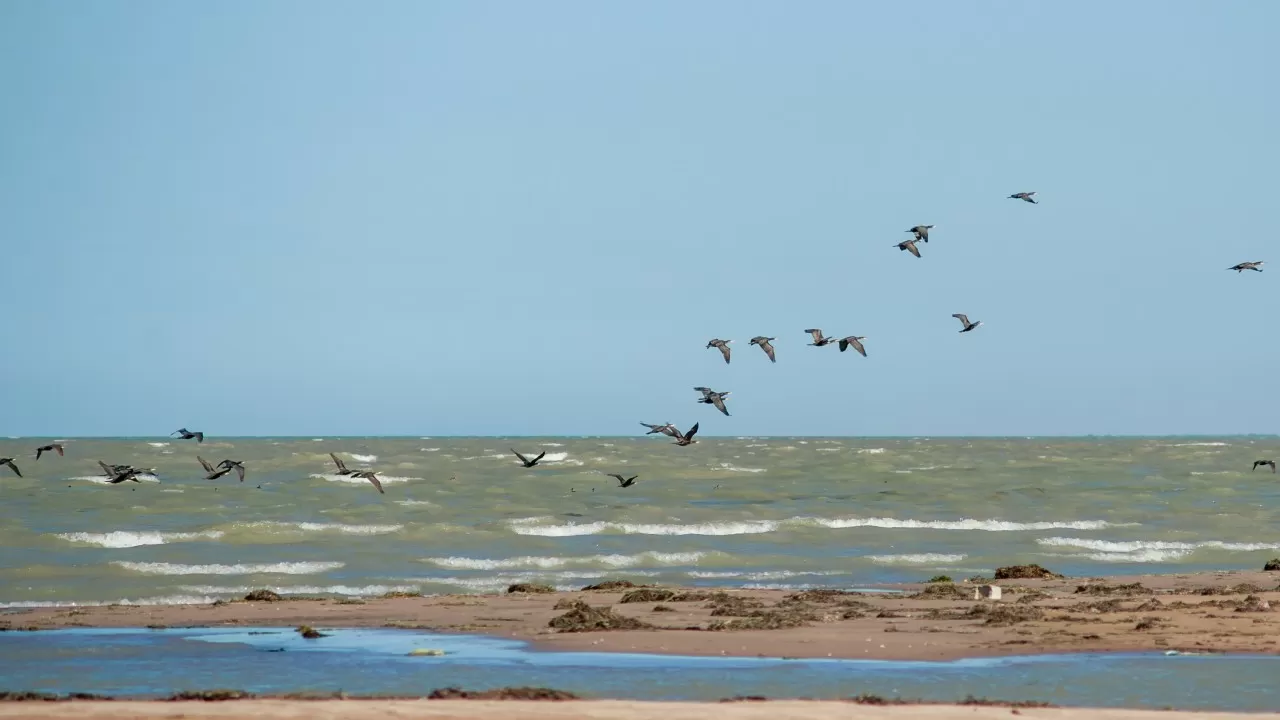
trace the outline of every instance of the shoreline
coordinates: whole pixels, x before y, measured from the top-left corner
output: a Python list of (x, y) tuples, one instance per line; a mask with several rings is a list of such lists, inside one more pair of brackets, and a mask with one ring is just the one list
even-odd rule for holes
[(1003, 591), (1000, 601), (973, 599), (978, 583), (910, 583), (878, 586), (886, 592), (848, 592), (834, 589), (788, 590), (722, 589), (633, 586), (612, 589), (472, 595), (399, 596), (360, 600), (328, 598), (222, 602), (196, 605), (124, 605), (9, 608), (0, 613), (0, 629), (15, 631), (69, 628), (250, 627), (380, 627), (497, 637), (528, 642), (532, 650), (641, 653), (694, 656), (943, 661), (973, 658), (1092, 652), (1166, 652), (1278, 654), (1280, 643), (1280, 572), (1227, 571), (1207, 573), (993, 581)]

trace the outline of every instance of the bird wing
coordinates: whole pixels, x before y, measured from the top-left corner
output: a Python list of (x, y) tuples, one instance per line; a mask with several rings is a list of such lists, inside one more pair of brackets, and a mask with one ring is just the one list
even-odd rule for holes
[(848, 339), (850, 345), (863, 356), (866, 357), (867, 354), (863, 345), (856, 337), (852, 337)]
[(197, 440), (198, 443), (202, 443), (204, 438), (204, 433), (198, 431), (193, 434)]
[(110, 466), (103, 462), (99, 460), (98, 463), (103, 470), (105, 475), (108, 477), (113, 477), (115, 474)]
[(335, 464), (340, 471), (346, 471), (347, 469), (343, 460), (342, 460), (335, 454), (331, 452), (330, 455)]
[(712, 389), (705, 387), (693, 387), (694, 390), (702, 393), (704, 397), (708, 397), (714, 392)]
[(849, 342), (848, 338), (838, 340), (838, 344), (840, 352), (845, 352), (849, 346)]
[(60, 456), (64, 456), (64, 446), (60, 444), (53, 444), (52, 447)]
[(682, 437), (687, 440), (694, 438), (693, 437), (698, 431), (700, 423), (694, 423), (696, 424), (690, 428), (690, 430)]
[(123, 473), (111, 476), (111, 479), (109, 480), (109, 484), (118, 484), (123, 482), (132, 478), (132, 475), (129, 473)]
[(775, 349), (768, 340), (765, 340), (760, 343), (760, 346), (764, 351), (772, 362), (776, 362)]
[(362, 475), (370, 481), (380, 494), (386, 494), (379, 480), (374, 472), (368, 472)]
[(213, 473), (215, 468), (205, 460), (199, 456), (196, 456), (198, 460), (204, 468), (207, 473)]
[(966, 315), (961, 313), (957, 313), (952, 315), (952, 317), (959, 319), (962, 324), (967, 327), (970, 323)]
[(919, 249), (913, 241), (909, 241), (905, 244), (905, 248), (913, 255), (918, 258), (922, 257), (921, 256)]
[(511, 450), (519, 459), (523, 463), (527, 465), (529, 461), (528, 461), (526, 457), (519, 452), (512, 449)]
[(712, 397), (712, 404), (720, 411), (727, 416), (729, 415), (724, 403), (724, 399), (722, 395), (717, 394)]
[(19, 469), (16, 465), (12, 460), (9, 460), (4, 463), (18, 476), (22, 478), (22, 474)]
[(810, 333), (812, 336), (815, 343), (819, 342), (823, 339), (822, 335), (822, 331), (819, 329), (806, 329), (805, 332)]
[(539, 461), (546, 455), (546, 451), (542, 451), (533, 461), (535, 464)]
[(240, 482), (243, 482), (245, 478), (245, 474), (246, 470), (242, 464), (237, 463), (234, 466), (236, 470), (239, 477)]
[(726, 344), (720, 344), (719, 348), (723, 356), (726, 363), (730, 363), (731, 348)]
[(1275, 474), (1276, 470), (1277, 465), (1275, 461), (1271, 461), (1267, 463), (1272, 469)]
[(176, 434), (180, 435), (184, 435), (188, 432), (186, 428), (181, 428), (169, 434), (171, 435), (175, 435)]
[(613, 473), (609, 473), (611, 474), (607, 474), (607, 476), (615, 478), (619, 480), (620, 482), (624, 480), (623, 476), (619, 474)]
[(37, 452), (36, 459), (39, 460), (42, 454), (45, 450), (45, 448), (41, 447), (42, 448), (37, 448)]

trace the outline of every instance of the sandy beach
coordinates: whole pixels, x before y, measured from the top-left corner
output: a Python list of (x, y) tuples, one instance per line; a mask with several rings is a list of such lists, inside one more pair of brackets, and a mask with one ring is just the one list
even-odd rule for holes
[(8, 610), (0, 622), (8, 630), (40, 630), (71, 627), (149, 627), (234, 626), (395, 627), (498, 636), (528, 641), (543, 649), (708, 655), (921, 660), (1053, 652), (1147, 651), (1276, 653), (1280, 636), (1273, 606), (1280, 601), (1276, 572), (1224, 572), (1218, 573), (1089, 578), (999, 580), (1001, 601), (974, 600), (977, 584), (965, 582), (883, 586), (874, 593), (638, 587), (570, 592), (512, 592), (504, 594), (382, 598), (362, 601), (319, 599), (224, 602), (202, 605), (64, 607)]

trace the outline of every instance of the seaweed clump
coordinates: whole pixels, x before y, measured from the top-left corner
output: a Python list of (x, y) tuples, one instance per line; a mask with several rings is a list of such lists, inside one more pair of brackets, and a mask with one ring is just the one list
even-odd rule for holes
[(215, 689), (199, 691), (186, 690), (177, 692), (171, 695), (166, 699), (170, 701), (221, 701), (251, 699), (253, 694), (242, 690), (228, 689)]
[(919, 592), (909, 596), (913, 599), (967, 599), (973, 596), (950, 582), (939, 582), (937, 583), (928, 585)]
[(1019, 579), (1061, 579), (1066, 576), (1051, 571), (1037, 564), (1020, 565), (1001, 567), (995, 571), (994, 579), (998, 580)]
[(278, 602), (283, 599), (279, 594), (269, 589), (258, 589), (250, 592), (243, 597), (244, 601), (253, 602)]
[(1100, 583), (1085, 584), (1077, 586), (1074, 593), (1092, 596), (1129, 596), (1147, 594), (1154, 592), (1140, 583), (1135, 583), (1109, 585)]
[(583, 591), (609, 592), (634, 588), (639, 587), (634, 582), (623, 580), (611, 580), (595, 584), (586, 586), (581, 589)]
[(549, 626), (562, 632), (585, 632), (603, 630), (626, 630), (649, 629), (653, 626), (638, 619), (617, 614), (609, 607), (593, 607), (582, 601), (575, 601), (569, 611), (550, 620)]
[(484, 700), (537, 700), (554, 701), (577, 700), (579, 696), (570, 692), (556, 689), (541, 687), (508, 687), (479, 691), (466, 690), (455, 687), (449, 687), (433, 690), (428, 696), (429, 700), (456, 700), (461, 699)]
[(509, 586), (507, 589), (507, 594), (545, 594), (554, 593), (555, 589), (549, 585), (536, 583), (517, 583)]
[(295, 629), (303, 638), (310, 639), (314, 639), (328, 636), (326, 634), (322, 633), (308, 625), (302, 625)]
[(1263, 568), (1263, 571), (1280, 571), (1280, 558), (1276, 558), (1266, 562)]

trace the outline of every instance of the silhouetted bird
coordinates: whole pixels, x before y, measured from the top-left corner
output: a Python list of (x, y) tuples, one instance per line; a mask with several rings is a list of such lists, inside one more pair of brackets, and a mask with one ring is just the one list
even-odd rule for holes
[(1275, 474), (1277, 465), (1274, 460), (1258, 460), (1253, 463), (1252, 470), (1256, 470), (1257, 467), (1262, 466), (1269, 466)]
[(922, 241), (927, 243), (929, 240), (929, 230), (935, 226), (931, 225), (918, 225), (906, 231), (913, 233), (916, 241)]
[(342, 460), (335, 454), (331, 452), (330, 455), (337, 468), (336, 475), (345, 476), (353, 475), (356, 471), (349, 470), (345, 465), (344, 461)]
[(775, 351), (771, 343), (776, 338), (760, 336), (756, 336), (750, 340), (750, 345), (758, 345), (765, 353), (772, 362), (776, 362)]
[(810, 333), (812, 336), (814, 341), (808, 345), (820, 347), (837, 342), (834, 338), (828, 338), (823, 336), (822, 330), (814, 328), (816, 329), (807, 329), (803, 332)]
[(864, 336), (849, 336), (839, 340), (839, 348), (842, 353), (851, 346), (864, 357), (868, 356), (861, 341), (867, 338)]
[(154, 470), (150, 471), (144, 471), (128, 465), (109, 465), (99, 460), (98, 463), (103, 470), (109, 484), (118, 484), (129, 480), (140, 483), (137, 476), (147, 474), (154, 474)]
[(218, 467), (222, 467), (228, 469), (235, 469), (241, 482), (244, 482), (246, 470), (242, 461), (224, 459), (219, 463)]
[(7, 465), (13, 473), (20, 477), (23, 477), (21, 472), (14, 462), (14, 458), (0, 458), (0, 465)]
[(205, 479), (214, 480), (223, 476), (230, 472), (230, 468), (223, 468), (217, 469), (198, 455), (197, 459), (206, 471)]
[(532, 460), (527, 459), (524, 455), (513, 449), (511, 450), (520, 460), (525, 468), (531, 468), (538, 464), (539, 461), (545, 456), (546, 452), (544, 451)]
[(619, 481), (619, 486), (623, 488), (633, 486), (639, 475), (628, 478), (624, 478), (622, 475), (610, 473), (609, 476), (615, 478)]
[(899, 249), (908, 251), (919, 259), (921, 254), (916, 244), (916, 240), (910, 239), (896, 244), (894, 245)]
[(665, 434), (674, 437), (676, 433), (675, 426), (670, 423), (659, 425), (640, 422), (644, 426), (650, 428), (646, 435), (650, 434), (659, 433)]
[(370, 481), (380, 494), (385, 494), (385, 493), (375, 471), (361, 471), (351, 473), (351, 477), (366, 479)]
[(1252, 270), (1260, 272), (1262, 271), (1261, 265), (1263, 265), (1265, 261), (1255, 261), (1251, 262), (1243, 262), (1229, 268), (1227, 270), (1236, 270), (1237, 272), (1241, 272), (1245, 270)]
[(727, 365), (730, 361), (731, 350), (727, 345), (733, 341), (732, 340), (713, 339), (706, 344), (706, 348), (716, 347), (720, 350)]
[(1019, 199), (1032, 204), (1038, 204), (1036, 200), (1032, 197), (1037, 194), (1034, 190), (1030, 192), (1022, 192), (1013, 194), (1007, 197), (1010, 199)]
[(970, 322), (966, 314), (957, 313), (952, 315), (952, 317), (959, 319), (964, 326), (960, 332), (962, 333), (971, 331), (982, 324), (982, 321)]
[(64, 456), (64, 449), (63, 445), (56, 443), (55, 443), (44, 446), (38, 447), (36, 451), (36, 459), (39, 460), (43, 453), (54, 451), (60, 456)]
[(724, 399), (732, 393), (728, 392), (718, 392), (705, 387), (695, 387), (694, 389), (702, 393), (703, 397), (697, 401), (698, 403), (711, 404), (727, 416), (729, 415), (724, 403)]
[(699, 428), (699, 423), (697, 423), (686, 433), (681, 433), (677, 428), (675, 438), (677, 446), (687, 446), (696, 443), (697, 441), (693, 439)]
[(182, 428), (169, 435), (176, 434), (180, 436), (179, 439), (185, 440), (196, 439), (198, 443), (202, 443), (204, 438), (204, 433), (199, 431), (193, 432), (189, 431), (185, 428)]

